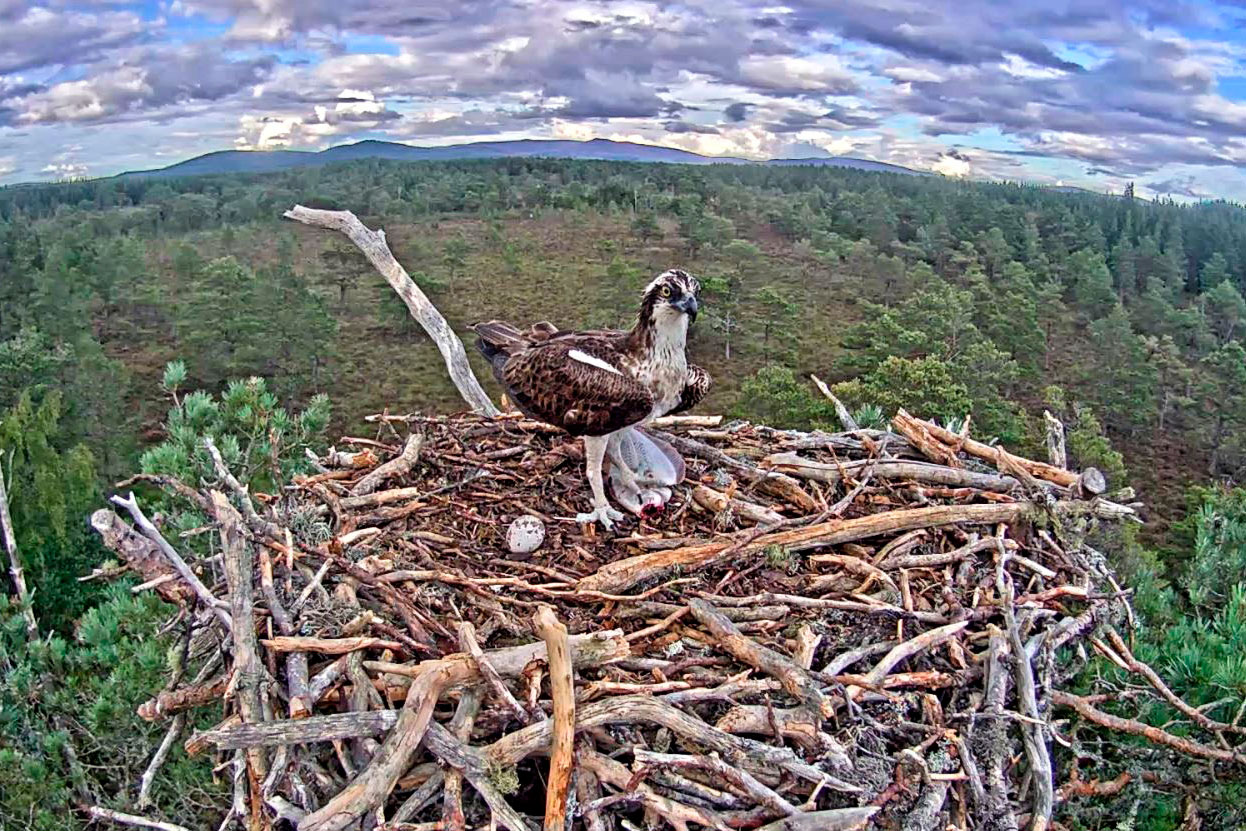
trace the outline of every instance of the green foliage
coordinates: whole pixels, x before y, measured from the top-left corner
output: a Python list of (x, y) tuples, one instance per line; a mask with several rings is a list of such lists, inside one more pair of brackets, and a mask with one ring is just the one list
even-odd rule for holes
[[(1236, 286), (1230, 280), (1222, 279), (1200, 297), (1199, 305), (1213, 333), (1222, 344), (1243, 334), (1241, 327), (1246, 318), (1246, 301)], [(1206, 279), (1206, 268), (1203, 275)]]
[[(1193, 556), (1186, 583), (1190, 599), (1197, 611), (1205, 617), (1213, 615), (1218, 610), (1231, 608), (1234, 604), (1230, 602), (1232, 593), (1246, 587), (1246, 488), (1212, 488), (1207, 493), (1205, 501), (1193, 514), (1194, 525)], [(1246, 655), (1245, 649), (1238, 654)]]
[(833, 429), (837, 421), (832, 404), (811, 392), (811, 385), (801, 382), (788, 367), (771, 365), (764, 367), (744, 381), (741, 389), (740, 402), (733, 411), (733, 417), (748, 419), (780, 428), (797, 429)]
[(873, 404), (881, 408), (883, 412), (894, 414), (899, 408), (941, 419), (961, 418), (974, 407), (968, 388), (956, 379), (954, 368), (946, 362), (934, 357), (925, 357), (913, 359), (892, 356), (886, 359), (867, 375), (855, 380), (838, 384), (834, 388), (835, 394), (847, 403)]
[(275, 492), (295, 474), (309, 470), (304, 451), (321, 443), (330, 416), (328, 396), (316, 395), (303, 410), (292, 413), (280, 405), (263, 378), (254, 377), (230, 382), (219, 398), (201, 390), (183, 395), (178, 387), (186, 378), (186, 368), (178, 361), (166, 366), (163, 387), (174, 403), (167, 416), (165, 441), (143, 453), (140, 463), (143, 472), (168, 474), (190, 483), (218, 478), (202, 439), (212, 436), (227, 466), (242, 483), (257, 491)]
[(1099, 318), (1111, 311), (1116, 300), (1111, 274), (1101, 253), (1088, 249), (1083, 249), (1076, 252), (1069, 258), (1067, 280), (1076, 301), (1092, 318)]
[(103, 550), (84, 520), (91, 509), (97, 506), (98, 495), (93, 456), (83, 443), (62, 449), (60, 394), (52, 391), (37, 406), (28, 393), (21, 395), (15, 406), (0, 418), (0, 454), (19, 551), (38, 618), (42, 626), (64, 632), (99, 592), (93, 585), (76, 581), (103, 560)]
[[(74, 807), (84, 801), (133, 812), (133, 788), (168, 725), (147, 722), (136, 716), (136, 707), (165, 685), (169, 672), (169, 639), (153, 636), (167, 610), (149, 593), (135, 597), (121, 584), (81, 618), (72, 637), (56, 635), (35, 641), (28, 640), (20, 614), (8, 598), (0, 594), (0, 827), (52, 831), (81, 826)], [(213, 784), (210, 764), (187, 757), (178, 741), (156, 781), (153, 796), (160, 817), (191, 827), (214, 826), (228, 800), (226, 783)], [(209, 727), (213, 717), (206, 712), (201, 727)]]
[(1096, 467), (1105, 475), (1110, 488), (1117, 489), (1128, 485), (1128, 477), (1122, 454), (1113, 448), (1099, 420), (1088, 406), (1080, 405), (1075, 407), (1072, 421), (1066, 424), (1066, 444), (1073, 469), (1083, 469), (1087, 467)]
[(455, 279), (460, 271), (466, 266), (467, 259), (471, 252), (470, 244), (465, 237), (460, 236), (449, 239), (443, 246), (443, 261), (449, 271), (451, 280)]

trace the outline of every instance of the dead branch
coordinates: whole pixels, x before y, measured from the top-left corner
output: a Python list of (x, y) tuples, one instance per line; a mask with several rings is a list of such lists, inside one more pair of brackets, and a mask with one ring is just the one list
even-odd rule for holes
[(17, 544), (16, 536), (10, 515), (3, 465), (0, 465), (0, 541), (7, 554), (10, 573), (26, 625), (28, 637), (32, 640), (38, 639), (39, 631), (32, 604), (32, 597), (27, 586)]
[(412, 315), (442, 352), (449, 374), (460, 394), (475, 413), (492, 416), (501, 414), (481, 387), (469, 365), (464, 347), (445, 319), (390, 252), (383, 230), (369, 230), (352, 212), (311, 209), (297, 204), (283, 215), (287, 218), (309, 225), (343, 233), (354, 243), (397, 293)]
[(169, 544), (141, 510), (132, 492), (126, 499), (115, 494), (110, 500), (115, 504), (128, 510), (138, 527), (147, 538), (157, 546), (180, 576), (192, 589), (201, 602), (216, 615), (225, 626), (228, 632), (232, 627), (230, 614), (223, 608), (224, 603), (214, 596), (187, 564), (178, 552)]
[(423, 443), (423, 437), (419, 434), (412, 434), (405, 442), (402, 452), (396, 457), (378, 466), (362, 478), (351, 490), (352, 496), (361, 496), (373, 493), (383, 483), (389, 480), (399, 478), (409, 472), (418, 461)]
[(534, 616), (534, 625), (537, 633), (546, 644), (554, 714), (550, 764), (546, 803), (545, 831), (562, 831), (574, 760), (575, 709), (574, 686), (571, 661), (569, 653), (566, 628), (557, 618), (551, 606), (541, 605)]

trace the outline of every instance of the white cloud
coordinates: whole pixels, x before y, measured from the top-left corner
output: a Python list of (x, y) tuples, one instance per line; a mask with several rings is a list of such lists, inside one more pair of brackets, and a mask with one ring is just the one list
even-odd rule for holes
[(50, 178), (61, 179), (79, 178), (85, 176), (89, 169), (88, 165), (81, 163), (54, 163), (44, 166), (40, 171), (41, 174)]
[(857, 85), (852, 73), (843, 67), (834, 56), (824, 55), (816, 59), (787, 56), (751, 56), (740, 62), (740, 76), (742, 80), (758, 88), (783, 91), (822, 92), (832, 94), (841, 94), (854, 91)]
[(972, 167), (968, 159), (950, 154), (946, 154), (939, 157), (938, 161), (933, 165), (932, 170), (945, 176), (958, 177), (968, 177), (972, 171)]

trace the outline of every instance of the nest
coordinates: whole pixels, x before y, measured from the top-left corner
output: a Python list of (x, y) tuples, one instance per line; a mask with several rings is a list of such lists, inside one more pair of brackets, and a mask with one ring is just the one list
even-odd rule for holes
[[(1093, 706), (1063, 691), (1071, 656), (1093, 630), (1128, 614), (1126, 596), (1084, 536), (1090, 524), (1134, 518), (1134, 508), (1104, 499), (1102, 476), (1016, 457), (901, 412), (891, 432), (797, 433), (706, 417), (676, 417), (658, 425), (687, 461), (688, 478), (654, 522), (628, 517), (611, 534), (573, 521), (589, 501), (580, 442), (523, 418), (374, 416), (375, 439), (345, 439), (281, 495), (248, 495), (218, 460), (219, 482), (199, 490), (155, 476), (157, 483), (199, 503), (219, 527), (219, 565), (180, 566), (134, 500), (113, 500), (129, 509), (138, 531), (107, 510), (93, 518), (107, 542), (163, 596), (196, 612), (219, 658), (141, 709), (152, 720), (206, 704), (220, 709), (220, 724), (185, 741), (191, 753), (218, 753), (235, 765), (234, 816), (307, 830), (386, 827), (455, 831), (469, 827), (618, 829), (675, 827), (795, 829), (1017, 827), (1020, 821), (1050, 818), (1055, 796), (1046, 722), (1052, 706)], [(545, 541), (530, 554), (509, 554), (506, 531), (519, 516), (540, 518)]]

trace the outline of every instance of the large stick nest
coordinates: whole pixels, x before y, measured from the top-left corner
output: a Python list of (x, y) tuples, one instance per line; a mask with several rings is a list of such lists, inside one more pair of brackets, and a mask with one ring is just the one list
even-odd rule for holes
[[(574, 522), (588, 497), (580, 443), (522, 418), (374, 416), (375, 438), (344, 440), (282, 494), (248, 494), (218, 465), (219, 482), (199, 490), (164, 479), (160, 484), (196, 501), (218, 521), (220, 555), (191, 566), (203, 583), (194, 587), (164, 558), (136, 503), (126, 503), (144, 535), (107, 511), (93, 518), (111, 546), (170, 600), (196, 612), (200, 642), (220, 656), (200, 674), (144, 704), (143, 715), (159, 720), (191, 707), (219, 707), (221, 724), (186, 741), (191, 752), (214, 752), (235, 763), (234, 816), (252, 825), (291, 823), (301, 829), (533, 827), (674, 828), (1016, 828), (1030, 818), (1044, 825), (1058, 799), (1050, 754), (1053, 706), (1095, 706), (1062, 690), (1082, 643), (1129, 613), (1127, 597), (1085, 538), (1090, 525), (1133, 519), (1134, 509), (1105, 499), (1101, 478), (1011, 456), (901, 413), (892, 432), (795, 433), (701, 417), (668, 420), (661, 428), (687, 460), (688, 477), (656, 522), (627, 519), (610, 534)], [(523, 515), (542, 520), (545, 541), (529, 554), (510, 554), (506, 532)], [(1112, 656), (1134, 661), (1121, 642)]]

